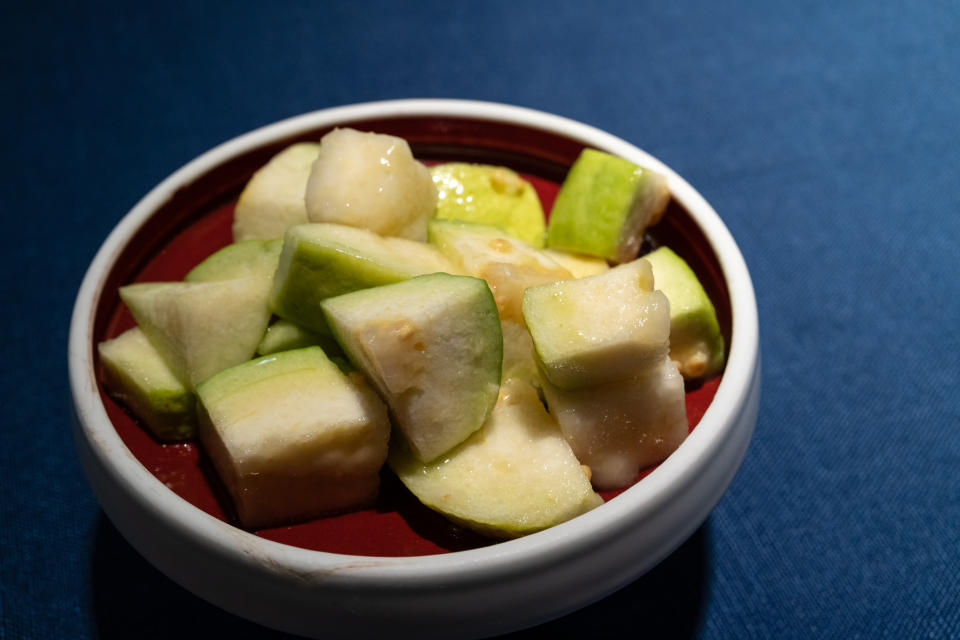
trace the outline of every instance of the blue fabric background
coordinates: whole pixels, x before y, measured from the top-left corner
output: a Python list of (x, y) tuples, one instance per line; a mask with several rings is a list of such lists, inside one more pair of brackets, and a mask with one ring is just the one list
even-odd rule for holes
[(765, 385), (756, 434), (741, 470), (704, 527), (653, 572), (599, 604), (537, 630), (560, 635), (619, 636), (622, 628), (653, 637), (706, 638), (960, 638), (960, 169), (960, 5), (955, 0), (867, 2), (505, 2), (471, 2), (221, 3), (5, 3), (0, 11), (0, 206), (3, 218), (2, 440), (0, 444), (0, 638), (184, 637), (195, 631), (235, 638), (278, 637), (195, 599), (141, 560), (105, 519), (81, 474), (70, 438), (65, 335), (81, 275), (108, 231), (147, 190), (194, 156), (235, 135), (284, 117), (328, 106), (396, 97), (454, 97), (500, 101), (550, 111), (595, 125), (646, 148), (682, 174), (714, 205), (738, 241), (754, 277), (761, 319)]

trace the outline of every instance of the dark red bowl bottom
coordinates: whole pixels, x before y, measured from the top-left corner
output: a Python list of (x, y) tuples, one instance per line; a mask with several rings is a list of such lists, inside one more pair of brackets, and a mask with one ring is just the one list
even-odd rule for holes
[[(135, 324), (128, 310), (119, 302), (117, 287), (133, 281), (177, 281), (209, 254), (230, 243), (234, 201), (251, 174), (279, 150), (296, 140), (318, 140), (327, 129), (318, 129), (253, 150), (212, 170), (176, 193), (134, 236), (109, 273), (97, 312), (94, 336), (96, 342), (118, 335)], [(260, 537), (303, 548), (337, 553), (376, 556), (409, 556), (434, 554), (486, 546), (495, 542), (457, 526), (420, 504), (388, 470), (383, 471), (380, 497), (372, 508), (295, 525), (254, 531)], [(582, 149), (582, 144), (558, 135), (495, 122), (455, 118), (408, 117), (341, 124), (401, 136), (409, 141), (418, 157), (428, 162), (457, 160), (507, 165), (522, 173), (536, 188), (548, 213), (567, 169)], [(159, 445), (106, 393), (99, 364), (97, 371), (103, 405), (126, 446), (149, 471), (180, 497), (216, 518), (230, 522), (229, 501), (199, 447), (192, 443)], [(729, 345), (731, 323), (729, 297), (716, 256), (687, 211), (675, 201), (651, 234), (652, 242), (670, 246), (692, 265), (716, 305), (722, 331)], [(692, 432), (714, 397), (720, 378), (687, 390), (686, 401), (689, 426)], [(614, 499), (620, 491), (602, 493), (605, 500)], [(653, 469), (646, 469), (638, 476), (639, 480)]]

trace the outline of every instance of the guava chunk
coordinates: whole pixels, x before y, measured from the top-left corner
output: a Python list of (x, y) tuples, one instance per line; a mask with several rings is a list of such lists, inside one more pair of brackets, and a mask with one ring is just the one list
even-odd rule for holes
[(569, 271), (574, 278), (579, 278), (606, 272), (610, 269), (610, 264), (603, 258), (556, 249), (546, 248), (543, 253)]
[(393, 423), (420, 460), (429, 461), (443, 454), (480, 428), (496, 401), (502, 367), (502, 336), (494, 300), (486, 283), (476, 278), (436, 273), (393, 284), (363, 290), (328, 299), (321, 304), (334, 336), (355, 366), (366, 374), (390, 408)]
[(409, 146), (404, 139), (385, 134), (362, 132), (348, 128), (338, 128), (328, 133), (321, 139), (319, 153), (312, 167), (305, 193), (305, 201), (309, 221), (342, 224), (367, 229), (382, 235), (395, 236), (421, 241), (426, 239), (427, 223), (434, 212), (437, 194), (428, 169), (414, 158)]
[(257, 276), (210, 282), (156, 282), (132, 284), (119, 288), (121, 299), (126, 303), (143, 332), (176, 376), (189, 388), (222, 370), (250, 359), (254, 354), (267, 326), (270, 315), (267, 304), (270, 283)]
[(523, 296), (523, 312), (543, 373), (553, 385), (569, 389), (628, 379), (634, 376), (637, 370), (658, 361), (667, 354), (669, 346), (669, 302), (661, 292), (653, 290), (653, 276), (649, 262), (639, 259), (598, 275), (528, 288)]
[(286, 234), (270, 298), (270, 306), (276, 314), (307, 329), (330, 334), (319, 305), (327, 298), (366, 288), (399, 282), (419, 275), (436, 272), (454, 272), (454, 266), (434, 246), (401, 238), (385, 237), (374, 232), (345, 225), (317, 223), (292, 227)]
[(651, 263), (657, 287), (666, 295), (670, 303), (670, 357), (674, 360), (685, 379), (704, 379), (719, 373), (724, 363), (724, 341), (713, 304), (694, 272), (684, 260), (668, 247), (663, 246), (643, 257)]
[(129, 409), (156, 440), (163, 442), (183, 441), (194, 436), (196, 424), (196, 401), (193, 392), (180, 382), (145, 336), (139, 327), (134, 327), (114, 338), (100, 343), (97, 348), (104, 369), (105, 383), (109, 392)]
[(499, 228), (483, 224), (450, 220), (432, 220), (429, 226), (429, 240), (463, 273), (484, 279), (489, 285), (496, 301), (502, 319), (523, 323), (521, 304), (524, 290), (528, 287), (571, 278), (571, 273), (542, 252), (507, 234)]
[(183, 279), (188, 282), (208, 282), (250, 277), (259, 278), (267, 283), (265, 286), (269, 287), (277, 267), (282, 241), (279, 237), (270, 239), (254, 239), (233, 243), (213, 253), (193, 268)]
[(425, 464), (403, 446), (391, 447), (389, 465), (402, 481), (422, 503), (464, 526), (486, 535), (502, 538), (513, 538), (548, 528), (586, 512), (603, 503), (602, 498), (593, 491), (587, 474), (562, 436), (555, 422), (545, 411), (534, 388), (522, 380), (512, 379), (503, 384), (494, 410), (481, 429), (442, 458)]
[(313, 164), (319, 153), (320, 145), (316, 143), (297, 143), (281, 151), (251, 177), (241, 194), (235, 207), (233, 229), (234, 243), (255, 238), (269, 239), (282, 237), (288, 227), (309, 222), (304, 198), (307, 184)]
[(494, 226), (538, 249), (544, 245), (546, 224), (542, 207), (534, 186), (508, 167), (466, 163), (445, 163), (431, 167), (430, 171), (438, 192), (435, 218), (470, 221)]
[(683, 379), (670, 359), (664, 355), (659, 363), (642, 369), (631, 379), (575, 389), (562, 389), (544, 380), (543, 391), (549, 409), (578, 459), (592, 469), (592, 483), (600, 490), (617, 489), (633, 483), (642, 469), (662, 461), (680, 445), (688, 433)]
[(201, 404), (199, 427), (201, 440), (229, 494), (241, 526), (252, 529), (283, 525), (369, 505), (378, 493), (380, 469), (386, 459), (390, 428), (386, 408), (360, 374), (346, 375), (315, 346), (270, 355), (229, 368), (198, 385), (197, 394)]
[(279, 352), (303, 348), (310, 346), (320, 346), (328, 356), (341, 354), (339, 347), (333, 339), (329, 336), (305, 329), (287, 320), (279, 319), (269, 325), (256, 350), (257, 355), (268, 355)]
[(642, 243), (644, 230), (659, 221), (668, 204), (670, 195), (666, 180), (662, 175), (621, 158), (593, 149), (584, 149), (570, 169), (559, 191), (552, 209), (547, 230), (547, 247), (601, 257), (616, 263), (623, 263), (636, 258)]

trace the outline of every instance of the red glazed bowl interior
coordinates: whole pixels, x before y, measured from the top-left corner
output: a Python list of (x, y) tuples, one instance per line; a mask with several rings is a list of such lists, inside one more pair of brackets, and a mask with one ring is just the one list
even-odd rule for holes
[[(212, 169), (175, 193), (134, 235), (109, 271), (95, 316), (94, 343), (117, 336), (135, 323), (118, 296), (118, 287), (132, 282), (181, 280), (192, 267), (230, 242), (234, 204), (249, 177), (275, 154), (293, 142), (319, 140), (330, 128), (320, 128), (249, 151)], [(584, 146), (559, 134), (499, 122), (453, 117), (404, 116), (340, 124), (360, 129), (405, 137), (417, 157), (426, 163), (461, 161), (505, 165), (519, 172), (535, 186), (547, 214), (567, 171)], [(306, 549), (365, 556), (420, 556), (481, 547), (497, 542), (465, 530), (423, 506), (385, 468), (378, 502), (371, 508), (295, 525), (254, 531), (257, 536)], [(177, 495), (216, 518), (232, 523), (230, 502), (202, 450), (194, 443), (160, 444), (153, 440), (109, 393), (104, 385), (102, 367), (97, 363), (97, 378), (101, 399), (118, 434), (140, 463)], [(729, 296), (717, 256), (687, 211), (674, 199), (660, 223), (648, 232), (652, 245), (668, 245), (692, 266), (714, 303), (726, 343), (730, 345), (731, 317)], [(714, 397), (720, 377), (700, 385), (687, 387), (686, 402), (689, 427), (692, 432)], [(619, 490), (600, 494), (607, 500), (615, 500)], [(638, 481), (649, 472), (649, 468), (639, 474)]]

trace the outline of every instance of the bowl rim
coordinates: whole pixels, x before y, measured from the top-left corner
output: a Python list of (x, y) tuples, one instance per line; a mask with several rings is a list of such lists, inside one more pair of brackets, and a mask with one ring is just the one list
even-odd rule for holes
[[(620, 138), (592, 126), (557, 115), (523, 107), (474, 100), (416, 98), (354, 104), (323, 109), (288, 118), (235, 137), (196, 157), (154, 187), (119, 221), (98, 250), (84, 276), (72, 313), (68, 349), (68, 371), (78, 430), (113, 481), (121, 483), (146, 508), (175, 531), (237, 563), (305, 579), (322, 575), (325, 582), (402, 580), (408, 584), (450, 584), (465, 580), (494, 580), (521, 571), (534, 570), (578, 553), (638, 522), (684, 492), (737, 425), (736, 420), (754, 382), (759, 355), (758, 315), (751, 278), (737, 244), (715, 210), (688, 182), (655, 157)], [(695, 430), (672, 455), (643, 479), (611, 501), (569, 521), (534, 534), (480, 548), (432, 555), (390, 557), (349, 555), (303, 549), (261, 538), (209, 515), (172, 492), (133, 456), (108, 418), (96, 385), (93, 348), (94, 315), (103, 291), (105, 277), (125, 245), (147, 219), (183, 185), (229, 159), (263, 145), (311, 129), (375, 119), (430, 116), (453, 117), (508, 123), (558, 134), (660, 171), (666, 176), (671, 191), (703, 231), (720, 264), (730, 297), (732, 328), (726, 369), (715, 395)]]

